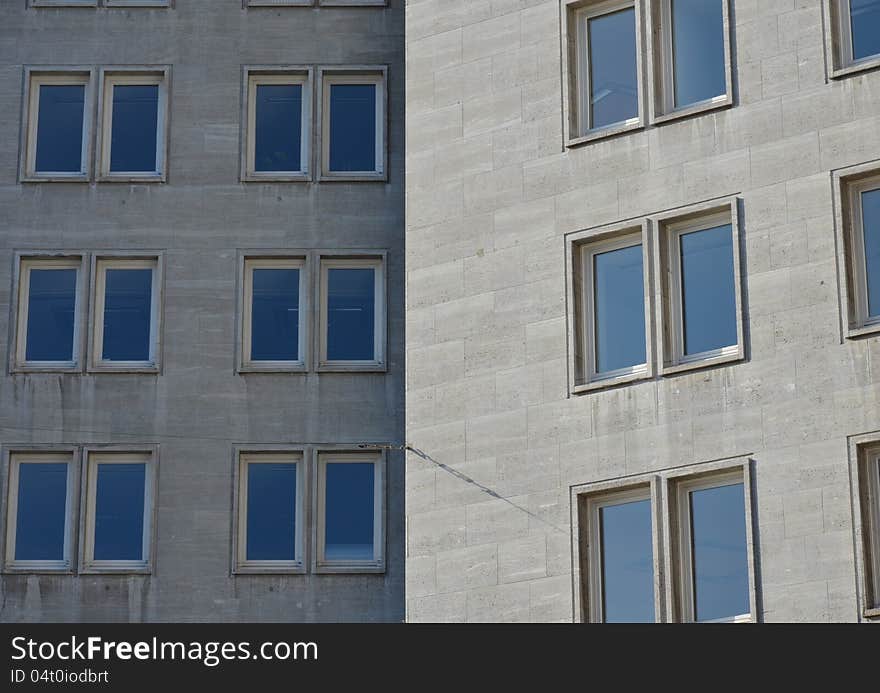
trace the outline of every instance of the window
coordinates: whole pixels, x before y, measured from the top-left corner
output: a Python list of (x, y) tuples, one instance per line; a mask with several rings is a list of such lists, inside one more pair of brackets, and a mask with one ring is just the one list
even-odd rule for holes
[(19, 260), (18, 279), (18, 312), (16, 330), (15, 363), (13, 370), (79, 370), (80, 336), (79, 305), (82, 281), (82, 257), (24, 257)]
[(136, 572), (150, 572), (153, 523), (153, 500), (155, 493), (155, 464), (152, 453), (103, 452), (87, 451), (86, 506), (83, 567), (86, 572), (105, 571)]
[(589, 578), (588, 599), (590, 620), (594, 622), (617, 623), (653, 622), (658, 619), (655, 597), (655, 570), (653, 504), (649, 485), (587, 497), (586, 509), (588, 572)]
[(315, 572), (378, 572), (384, 570), (384, 458), (378, 454), (366, 453), (322, 452), (318, 456), (317, 503), (317, 543)]
[(90, 133), (89, 121), (91, 96), (90, 73), (73, 71), (65, 72), (41, 73), (28, 71), (28, 105), (23, 180), (87, 180), (89, 171), (87, 159)]
[(383, 264), (381, 258), (323, 258), (321, 262), (321, 302), (320, 309), (321, 331), (321, 366), (326, 369), (343, 368), (376, 370), (384, 367), (385, 311), (385, 297)]
[(101, 135), (101, 174), (104, 179), (141, 180), (165, 180), (165, 162), (167, 109), (167, 71), (131, 71), (104, 71), (103, 111)]
[(304, 258), (246, 258), (244, 262), (244, 288), (242, 322), (242, 370), (297, 370), (305, 368), (306, 323), (305, 262)]
[(158, 366), (158, 358), (160, 262), (157, 258), (112, 257), (96, 259), (94, 273), (95, 277), (91, 363), (92, 369), (127, 371), (136, 370), (155, 371)]
[(326, 179), (363, 179), (384, 180), (386, 167), (385, 122), (386, 103), (385, 88), (385, 69), (381, 68), (374, 71), (347, 71), (343, 69), (322, 69), (322, 177)]
[(860, 167), (837, 174), (836, 188), (842, 202), (842, 244), (844, 259), (842, 276), (846, 278), (843, 304), (848, 309), (848, 336), (855, 337), (880, 330), (880, 176), (870, 164), (867, 168)]
[(757, 590), (755, 581), (751, 489), (751, 460), (735, 459), (701, 464), (644, 475), (572, 487), (572, 506), (577, 512), (577, 531), (573, 532), (572, 544), (575, 572), (575, 613), (586, 622), (740, 622), (757, 620)]
[(826, 24), (831, 28), (827, 49), (833, 61), (830, 72), (832, 77), (839, 77), (861, 70), (880, 66), (880, 0), (830, 0), (827, 4)]
[(241, 453), (239, 457), (238, 480), (238, 523), (236, 551), (236, 569), (240, 572), (302, 572), (304, 568), (303, 558), (304, 552), (304, 465), (301, 453), (278, 452), (274, 453)]
[(716, 622), (752, 621), (752, 617), (747, 519), (746, 492), (742, 472), (735, 472), (724, 475), (682, 480), (676, 483), (677, 567), (679, 616), (683, 621)]
[(857, 536), (859, 582), (862, 613), (867, 618), (880, 618), (880, 437), (876, 433), (850, 438), (851, 475), (855, 517), (854, 524)]
[(652, 0), (652, 17), (657, 63), (655, 69), (655, 115), (687, 114), (732, 103), (731, 94), (729, 28), (729, 11), (728, 0)]
[(566, 12), (570, 48), (569, 69), (572, 82), (571, 93), (578, 95), (571, 107), (570, 119), (571, 140), (607, 135), (641, 126), (641, 54), (639, 5), (631, 0), (581, 1), (568, 3)]
[(578, 332), (578, 387), (606, 386), (629, 381), (650, 375), (649, 360), (650, 346), (646, 326), (650, 317), (647, 300), (648, 268), (644, 255), (645, 228), (630, 228), (611, 234), (602, 234), (598, 240), (587, 239), (575, 246), (578, 259), (575, 273)]
[(243, 179), (309, 180), (309, 149), (311, 130), (311, 80), (309, 71), (286, 72), (249, 70), (247, 84), (247, 150)]
[(72, 526), (73, 504), (75, 483), (73, 465), (73, 455), (69, 453), (30, 453), (11, 453), (9, 457), (8, 496), (6, 526), (6, 568), (11, 570), (50, 571), (67, 571), (71, 569)]
[(743, 358), (738, 234), (736, 213), (734, 204), (727, 208), (682, 217), (660, 219), (660, 245), (666, 247), (660, 262), (665, 263), (661, 273), (665, 280), (665, 370)]

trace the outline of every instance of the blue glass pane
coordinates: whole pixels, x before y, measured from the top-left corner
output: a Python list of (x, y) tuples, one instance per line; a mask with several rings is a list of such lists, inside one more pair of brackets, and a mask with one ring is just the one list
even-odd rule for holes
[(256, 361), (298, 361), (299, 329), (299, 288), (300, 274), (298, 269), (254, 269), (252, 285), (251, 358)]
[(646, 352), (642, 245), (637, 245), (594, 255), (594, 282), (596, 370), (601, 374), (646, 363)]
[(335, 84), (330, 86), (330, 126), (329, 167), (331, 171), (346, 172), (366, 172), (376, 170), (376, 85), (368, 84)]
[(588, 19), (588, 29), (590, 84), (590, 129), (597, 129), (638, 117), (638, 88), (637, 83), (635, 13), (633, 7)]
[(744, 489), (743, 483), (691, 492), (690, 497), (692, 520), (693, 564), (696, 617), (697, 621), (707, 621), (743, 615), (750, 613), (746, 537)]
[(871, 317), (880, 316), (880, 189), (862, 193), (862, 207), (868, 300), (868, 310)]
[(40, 560), (64, 560), (64, 551), (68, 465), (64, 463), (22, 463), (19, 467), (16, 525), (15, 560), (21, 561)]
[(98, 464), (95, 506), (94, 560), (144, 560), (143, 547), (146, 465), (141, 463), (127, 464)]
[(374, 556), (374, 465), (370, 463), (327, 463), (326, 469), (325, 534), (325, 558), (329, 560), (372, 560)]
[(37, 172), (82, 172), (82, 148), (85, 90), (85, 85), (40, 85), (35, 167)]
[(296, 525), (296, 495), (297, 473), (295, 463), (260, 463), (248, 465), (247, 494), (247, 560), (295, 560)]
[(737, 338), (732, 231), (732, 226), (728, 224), (710, 229), (684, 234), (680, 237), (681, 270), (684, 334), (684, 350), (686, 355), (693, 355), (737, 344)]
[(157, 132), (159, 87), (155, 85), (118, 85), (113, 88), (113, 102), (110, 171), (115, 172), (155, 172), (157, 168)]
[(602, 556), (603, 610), (604, 621), (610, 623), (655, 622), (651, 504), (649, 499), (622, 504), (607, 506), (600, 509), (600, 517)]
[(374, 340), (375, 326), (375, 270), (371, 268), (336, 269), (328, 269), (328, 320), (327, 355), (329, 360), (352, 361), (369, 361), (375, 358)]
[(255, 171), (301, 171), (302, 91), (302, 86), (298, 84), (288, 85), (258, 85), (256, 89), (255, 128)]
[(851, 0), (851, 20), (853, 47), (853, 59), (858, 60), (880, 54), (880, 0)]
[(150, 343), (152, 300), (152, 269), (107, 269), (105, 283), (103, 347), (102, 358), (109, 361), (133, 361), (144, 362), (150, 360)]
[(77, 278), (78, 270), (72, 269), (31, 269), (29, 274), (28, 297), (27, 330), (25, 349), (25, 359), (29, 362), (64, 362), (73, 360), (75, 311)]
[(679, 108), (710, 99), (726, 93), (724, 45), (723, 10), (723, 0), (672, 0), (672, 24), (675, 108)]

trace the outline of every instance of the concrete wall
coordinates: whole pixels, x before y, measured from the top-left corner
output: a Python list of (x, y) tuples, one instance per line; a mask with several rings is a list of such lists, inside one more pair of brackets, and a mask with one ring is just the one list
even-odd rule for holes
[[(847, 437), (880, 429), (880, 350), (877, 339), (844, 340), (841, 333), (831, 171), (880, 157), (880, 71), (838, 80), (827, 79), (820, 0), (733, 0), (735, 107), (568, 150), (563, 147), (560, 13), (558, 0), (410, 0), (407, 6), (407, 403), (407, 441), (433, 460), (411, 453), (407, 460), (407, 615), (411, 621), (564, 621), (572, 619), (570, 486), (745, 454), (754, 460), (761, 619), (768, 621), (852, 621), (859, 618)], [(742, 199), (748, 360), (744, 362), (580, 396), (568, 396), (564, 237), (571, 232), (736, 193)]]
[[(389, 456), (387, 572), (383, 575), (230, 576), (233, 445), (399, 442), (403, 432), (403, 220), (404, 204), (403, 0), (390, 0), (387, 8), (309, 8), (243, 9), (241, 0), (177, 0), (175, 9), (26, 9), (24, 0), (0, 5), (0, 118), (6, 134), (0, 139), (0, 335), (0, 445), (159, 444), (160, 456), (156, 566), (151, 577), (3, 576), (0, 582), (0, 621), (402, 620), (404, 612), (403, 464), (400, 452)], [(165, 252), (164, 356), (162, 375), (7, 375), (7, 340), (14, 250), (152, 249)], [(382, 248), (389, 252), (389, 345), (387, 374), (296, 374), (275, 376), (234, 374), (237, 248)], [(170, 154), (168, 184), (17, 184), (23, 66), (43, 64), (168, 64), (172, 66)], [(390, 84), (389, 183), (240, 184), (241, 66), (248, 64), (388, 64)]]

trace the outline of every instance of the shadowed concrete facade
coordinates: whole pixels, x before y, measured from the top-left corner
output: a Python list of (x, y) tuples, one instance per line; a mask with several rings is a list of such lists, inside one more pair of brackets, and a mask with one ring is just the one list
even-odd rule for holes
[[(407, 618), (411, 621), (567, 621), (579, 618), (575, 600), (571, 488), (729, 458), (751, 459), (757, 618), (766, 621), (857, 621), (864, 611), (849, 440), (880, 429), (879, 349), (877, 337), (847, 338), (842, 300), (832, 180), (838, 170), (880, 159), (880, 72), (873, 70), (839, 79), (829, 75), (821, 0), (732, 0), (731, 10), (734, 99), (732, 107), (574, 147), (566, 147), (560, 2), (556, 0), (411, 0), (407, 5), (407, 442), (421, 452), (407, 457)], [(570, 386), (566, 235), (725, 197), (739, 199), (745, 358), (738, 362), (577, 395)]]
[[(404, 614), (403, 456), (397, 451), (387, 457), (385, 574), (370, 575), (230, 575), (234, 446), (393, 444), (402, 441), (404, 382), (403, 305), (404, 163), (403, 0), (389, 0), (387, 7), (243, 8), (241, 0), (178, 0), (168, 9), (29, 8), (18, 0), (0, 5), (0, 117), (7, 133), (0, 139), (0, 334), (0, 362), (0, 444), (6, 452), (20, 446), (157, 445), (159, 454), (155, 564), (151, 575), (3, 575), (0, 579), (1, 621), (402, 621)], [(8, 368), (14, 253), (39, 250), (82, 252), (148, 249), (165, 254), (161, 374), (10, 374)], [(363, 250), (387, 252), (387, 373), (237, 374), (235, 370), (238, 251), (246, 249)], [(24, 68), (41, 65), (169, 65), (171, 70), (168, 183), (17, 183)], [(387, 65), (389, 82), (388, 182), (240, 183), (243, 65), (328, 65)]]

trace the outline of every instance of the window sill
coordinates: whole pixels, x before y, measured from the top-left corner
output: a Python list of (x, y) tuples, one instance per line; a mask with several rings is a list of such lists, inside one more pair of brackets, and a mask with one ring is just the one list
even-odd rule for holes
[(880, 56), (876, 56), (839, 68), (832, 69), (829, 75), (831, 79), (843, 79), (855, 74), (880, 68)]
[(661, 370), (661, 376), (667, 376), (729, 364), (744, 360), (743, 349), (739, 348), (731, 353), (707, 357), (707, 358), (664, 366)]
[(851, 327), (847, 329), (847, 333), (846, 335), (848, 339), (857, 339), (873, 335), (880, 333), (880, 322), (863, 325), (858, 327)]
[(334, 173), (322, 172), (317, 180), (320, 182), (388, 182), (387, 174), (383, 173)]
[(294, 173), (289, 174), (277, 173), (267, 174), (249, 173), (241, 176), (241, 182), (246, 183), (308, 183), (313, 181), (310, 173), (302, 173), (298, 174)]
[(19, 183), (26, 184), (53, 183), (89, 183), (89, 174), (57, 175), (50, 174), (44, 175), (34, 174), (32, 175), (23, 176), (19, 179)]
[(869, 619), (880, 619), (880, 607), (876, 607), (872, 608), (867, 608), (863, 610), (863, 614), (864, 618)]
[(110, 366), (100, 365), (90, 365), (87, 371), (90, 374), (148, 374), (157, 375), (161, 372), (158, 365), (147, 366), (129, 365)]
[(318, 0), (319, 6), (328, 7), (386, 7), (387, 4), (386, 0)]
[(117, 575), (121, 576), (128, 575), (148, 575), (152, 574), (152, 567), (148, 565), (144, 566), (130, 565), (106, 566), (86, 565), (80, 571), (80, 575)]
[(166, 178), (165, 174), (128, 175), (124, 174), (120, 175), (104, 174), (97, 178), (97, 182), (102, 183), (166, 183)]
[(250, 374), (277, 374), (281, 373), (300, 374), (308, 373), (308, 369), (305, 364), (301, 363), (293, 364), (273, 363), (263, 365), (249, 364), (243, 365), (238, 368), (238, 373), (243, 375)]
[(733, 100), (731, 94), (726, 96), (692, 105), (684, 108), (657, 115), (655, 115), (651, 124), (657, 126), (718, 110), (726, 109), (733, 106)]
[(2, 574), (7, 575), (40, 574), (63, 575), (76, 575), (73, 567), (69, 564), (54, 566), (44, 566), (33, 564), (28, 565), (26, 564), (19, 565), (11, 564), (3, 567)]
[(74, 0), (30, 0), (30, 7), (35, 8), (57, 8), (61, 7), (66, 8), (76, 7), (83, 8), (97, 8), (97, 0), (82, 0), (78, 1)]
[(628, 121), (620, 124), (614, 125), (598, 130), (592, 131), (584, 135), (568, 139), (566, 143), (566, 147), (571, 148), (584, 145), (593, 142), (618, 136), (627, 133), (643, 129), (644, 125), (640, 119), (633, 122)]
[(572, 389), (572, 395), (581, 395), (589, 393), (613, 388), (641, 381), (652, 379), (652, 375), (647, 369), (638, 372), (604, 379), (599, 379), (584, 383), (575, 385)]
[(315, 574), (385, 574), (385, 568), (384, 562), (376, 562), (374, 563), (348, 564), (344, 563), (334, 564), (327, 563), (315, 565), (314, 570)]
[(326, 373), (338, 372), (340, 373), (361, 372), (386, 373), (388, 369), (386, 364), (377, 362), (367, 362), (363, 363), (351, 362), (341, 362), (337, 363), (331, 362), (324, 362), (319, 364), (316, 370), (317, 372)]
[(307, 573), (305, 566), (301, 563), (295, 564), (287, 564), (275, 566), (267, 565), (252, 565), (240, 564), (235, 566), (233, 570), (233, 575), (238, 576), (261, 575), (302, 575)]
[(314, 6), (314, 0), (286, 0), (282, 2), (267, 0), (248, 0), (247, 7), (264, 8), (293, 7), (310, 7)]
[(15, 375), (38, 374), (42, 373), (47, 374), (78, 374), (82, 373), (82, 367), (76, 364), (53, 366), (45, 365), (19, 365), (17, 364), (10, 369), (10, 374)]
[(108, 8), (168, 8), (170, 5), (170, 0), (105, 0), (104, 6)]

